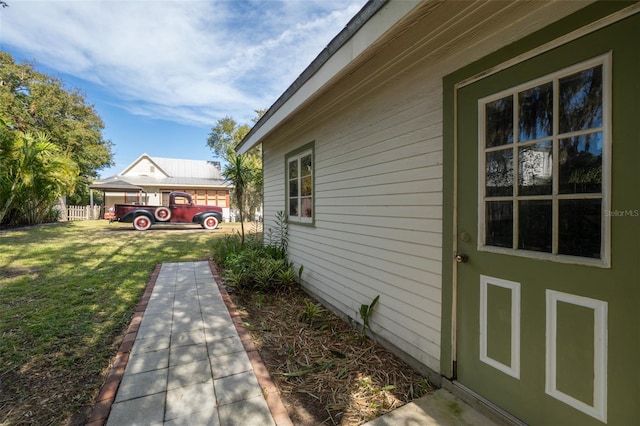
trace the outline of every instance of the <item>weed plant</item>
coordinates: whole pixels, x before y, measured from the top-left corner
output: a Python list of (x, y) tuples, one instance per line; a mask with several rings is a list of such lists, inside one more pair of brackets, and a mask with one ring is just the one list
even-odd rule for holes
[(324, 330), (329, 327), (330, 319), (328, 315), (328, 311), (320, 304), (305, 300), (304, 303), (304, 309), (300, 317), (300, 321), (307, 324), (313, 329)]
[(368, 306), (367, 304), (362, 304), (360, 307), (359, 313), (363, 321), (362, 330), (362, 337), (365, 338), (367, 329), (371, 330), (370, 327), (370, 319), (373, 312), (373, 309), (378, 302), (380, 295), (377, 295)]

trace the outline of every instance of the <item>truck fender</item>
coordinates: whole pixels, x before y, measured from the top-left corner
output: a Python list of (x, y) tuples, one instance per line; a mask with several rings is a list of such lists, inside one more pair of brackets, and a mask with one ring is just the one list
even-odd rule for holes
[(136, 217), (140, 215), (144, 215), (148, 217), (151, 221), (152, 224), (154, 221), (153, 215), (148, 211), (143, 209), (137, 209), (131, 211), (127, 213), (121, 218), (118, 220), (121, 222), (128, 223), (132, 223), (135, 217)]
[(221, 213), (214, 211), (209, 211), (207, 212), (203, 212), (196, 214), (193, 218), (193, 223), (199, 223), (203, 228), (208, 229), (213, 229), (217, 228), (217, 224), (212, 227), (208, 227), (204, 224), (208, 217), (214, 217), (218, 224), (222, 221), (222, 217)]
[(212, 216), (216, 217), (216, 219), (220, 222), (222, 222), (222, 215), (220, 212), (214, 211), (207, 211), (198, 213), (193, 217), (192, 222), (195, 223), (201, 223), (205, 217)]

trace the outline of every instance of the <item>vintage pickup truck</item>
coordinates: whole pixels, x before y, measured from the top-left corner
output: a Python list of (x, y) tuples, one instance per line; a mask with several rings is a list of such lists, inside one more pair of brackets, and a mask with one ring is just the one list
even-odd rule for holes
[(201, 225), (205, 229), (215, 229), (222, 220), (222, 208), (215, 206), (193, 204), (192, 198), (189, 194), (182, 192), (172, 192), (169, 196), (169, 206), (157, 206), (126, 204), (114, 204), (114, 217), (110, 220), (133, 224), (134, 229), (141, 231), (149, 229), (152, 224), (181, 224), (196, 223)]

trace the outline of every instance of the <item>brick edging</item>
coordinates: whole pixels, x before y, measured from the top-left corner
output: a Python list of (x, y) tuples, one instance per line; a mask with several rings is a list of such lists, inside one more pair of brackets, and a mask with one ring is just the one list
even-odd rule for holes
[(235, 305), (226, 290), (222, 284), (222, 280), (217, 270), (215, 263), (209, 260), (209, 265), (214, 278), (227, 308), (252, 365), (254, 373), (262, 390), (266, 401), (277, 426), (294, 426), (281, 399), (279, 391), (272, 379), (250, 335), (246, 330), (241, 317)]
[[(125, 336), (114, 358), (111, 369), (106, 378), (96, 400), (86, 426), (103, 426), (107, 420), (119, 386), (128, 362), (130, 352), (138, 332), (139, 326), (153, 290), (162, 265), (157, 263), (152, 273), (126, 332)], [(244, 325), (235, 305), (222, 285), (221, 278), (214, 263), (210, 261), (209, 266), (227, 308), (252, 365), (254, 372), (275, 422), (279, 426), (293, 426), (287, 411), (282, 402), (278, 389), (272, 379), (260, 355)]]
[(128, 363), (129, 355), (138, 332), (139, 326), (147, 306), (160, 271), (162, 264), (157, 264), (154, 269), (145, 288), (145, 290), (136, 308), (123, 340), (113, 361), (111, 369), (106, 378), (94, 405), (90, 416), (85, 426), (100, 426), (104, 425), (108, 417), (118, 389)]

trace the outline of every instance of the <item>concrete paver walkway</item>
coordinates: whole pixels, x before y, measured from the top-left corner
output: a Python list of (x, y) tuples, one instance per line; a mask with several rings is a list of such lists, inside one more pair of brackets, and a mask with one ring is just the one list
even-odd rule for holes
[[(293, 426), (270, 376), (226, 292), (215, 282), (220, 280), (214, 267), (206, 262), (165, 263), (155, 270), (134, 316), (88, 422), (87, 426), (132, 426), (136, 425)], [(415, 401), (366, 424), (372, 426), (437, 425), (476, 426), (497, 426), (493, 422), (443, 389)]]
[[(139, 325), (131, 351), (108, 416), (107, 426), (132, 425), (277, 425), (257, 379), (252, 363), (216, 283), (208, 262), (163, 264), (157, 277)], [(277, 424), (287, 424), (287, 418)]]

